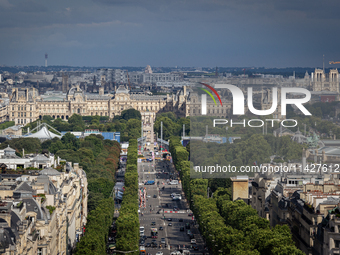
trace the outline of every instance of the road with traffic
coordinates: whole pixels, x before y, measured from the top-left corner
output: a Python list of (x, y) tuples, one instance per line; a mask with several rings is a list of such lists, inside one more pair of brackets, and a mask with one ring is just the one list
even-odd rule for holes
[[(141, 244), (146, 247), (146, 254), (150, 254), (154, 255), (158, 252), (163, 252), (164, 255), (170, 255), (173, 251), (184, 250), (189, 250), (191, 254), (208, 254), (204, 249), (204, 242), (198, 230), (197, 225), (194, 225), (194, 220), (186, 200), (182, 191), (181, 183), (175, 184), (168, 184), (172, 180), (179, 180), (178, 175), (170, 161), (166, 160), (155, 161), (155, 167), (152, 162), (138, 162), (139, 182), (139, 188), (145, 188), (146, 194), (146, 199), (145, 208), (140, 208), (139, 221), (140, 219), (140, 226), (144, 226), (144, 235), (148, 238), (143, 241), (141, 239)], [(158, 238), (151, 238), (151, 228), (157, 228), (158, 232)], [(180, 194), (182, 199), (174, 201), (170, 194)], [(155, 181), (155, 184), (145, 185), (146, 181)]]

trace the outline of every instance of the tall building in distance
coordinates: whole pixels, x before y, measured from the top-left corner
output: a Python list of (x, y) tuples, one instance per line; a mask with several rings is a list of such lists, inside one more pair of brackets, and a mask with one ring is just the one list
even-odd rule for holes
[(324, 71), (325, 70), (319, 69), (315, 69), (315, 71), (312, 75), (312, 87), (313, 91), (326, 91), (335, 92), (339, 93), (339, 74), (337, 69), (331, 69), (327, 75)]
[(63, 93), (67, 93), (68, 89), (68, 76), (63, 74), (62, 77), (62, 91)]
[(47, 61), (48, 55), (49, 54), (45, 53), (45, 67), (47, 67)]

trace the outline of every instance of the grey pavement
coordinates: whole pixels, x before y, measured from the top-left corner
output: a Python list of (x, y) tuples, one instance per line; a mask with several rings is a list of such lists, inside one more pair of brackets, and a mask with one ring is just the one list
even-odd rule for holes
[[(152, 167), (153, 162), (144, 162), (138, 163), (139, 181), (139, 188), (146, 187), (146, 192), (149, 197), (146, 203), (146, 209), (142, 208), (141, 211), (144, 215), (139, 214), (140, 226), (145, 226), (145, 236), (147, 236), (145, 243), (151, 243), (151, 227), (157, 227), (158, 229), (162, 226), (165, 230), (158, 230), (157, 248), (146, 247), (146, 254), (149, 253), (153, 255), (158, 251), (162, 251), (164, 255), (168, 255), (173, 251), (178, 250), (178, 245), (190, 247), (191, 245), (189, 236), (185, 227), (186, 222), (190, 224), (190, 231), (193, 233), (200, 251), (195, 251), (189, 247), (190, 254), (203, 254), (204, 243), (203, 239), (199, 233), (198, 228), (192, 225), (192, 217), (188, 215), (187, 210), (189, 209), (183, 195), (181, 201), (172, 201), (171, 193), (182, 193), (182, 188), (180, 184), (176, 185), (172, 185), (166, 184), (166, 180), (177, 175), (172, 164), (168, 161), (159, 161), (155, 163), (156, 167)], [(181, 213), (163, 213), (163, 209), (169, 211), (174, 209), (175, 205)], [(167, 246), (167, 248), (159, 248), (161, 238), (165, 238)], [(148, 180), (155, 180), (155, 185), (143, 185), (143, 183)], [(184, 231), (180, 231), (180, 227), (184, 227)], [(155, 221), (155, 226), (150, 225)], [(161, 209), (162, 209), (160, 213), (156, 213)], [(178, 221), (182, 218), (183, 222)], [(167, 225), (171, 222), (172, 226)], [(156, 185), (159, 180), (160, 184)], [(152, 197), (156, 194), (156, 198)], [(167, 220), (171, 217), (171, 221)], [(161, 189), (164, 185), (164, 190)]]

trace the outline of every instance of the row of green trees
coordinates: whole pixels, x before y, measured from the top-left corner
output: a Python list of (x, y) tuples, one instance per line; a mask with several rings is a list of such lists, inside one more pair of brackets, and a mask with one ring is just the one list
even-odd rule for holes
[(99, 201), (97, 207), (88, 214), (84, 237), (81, 238), (76, 248), (75, 255), (99, 255), (106, 254), (106, 243), (108, 236), (110, 226), (112, 223), (114, 212), (114, 202), (112, 198), (107, 198)]
[(117, 230), (117, 239), (116, 237), (117, 250), (122, 251), (136, 251), (129, 254), (139, 254), (138, 244), (139, 242), (139, 224), (138, 209), (139, 205), (138, 200), (138, 182), (137, 159), (138, 155), (137, 148), (137, 140), (132, 138), (129, 142), (127, 161), (126, 169), (125, 174), (125, 189), (123, 199), (119, 213), (119, 216), (116, 222)]
[[(295, 254), (301, 255), (304, 254), (293, 245), (289, 228), (286, 226), (277, 226), (271, 229), (267, 220), (259, 217), (256, 211), (242, 201), (230, 201), (231, 194), (229, 188), (219, 188), (215, 191), (213, 199), (207, 197), (207, 190), (208, 186), (218, 186), (219, 182), (215, 183), (206, 179), (194, 179), (190, 175), (190, 170), (191, 166), (188, 160), (188, 152), (181, 144), (177, 137), (170, 138), (170, 149), (176, 169), (180, 171), (180, 176), (184, 191), (200, 227), (200, 230), (203, 235), (207, 245), (213, 254), (267, 254), (278, 254), (282, 255)], [(221, 182), (221, 186), (225, 186), (227, 182)]]
[[(89, 192), (88, 203), (88, 208), (89, 212), (85, 231), (85, 235), (77, 246), (76, 250), (76, 254), (105, 254), (106, 248), (106, 242), (109, 229), (112, 222), (114, 210), (114, 202), (110, 195), (115, 183), (115, 174), (118, 167), (120, 151), (121, 151), (120, 144), (115, 141), (105, 140), (101, 135), (91, 135), (83, 139), (77, 139), (74, 135), (67, 133), (61, 139), (57, 138), (40, 143), (39, 139), (33, 138), (22, 138), (9, 140), (1, 144), (1, 149), (9, 145), (16, 150), (17, 154), (21, 154), (22, 148), (25, 148), (25, 153), (47, 152), (53, 152), (57, 156), (69, 162), (75, 163), (79, 163), (87, 174), (88, 188)], [(54, 166), (58, 171), (63, 171), (63, 165)]]

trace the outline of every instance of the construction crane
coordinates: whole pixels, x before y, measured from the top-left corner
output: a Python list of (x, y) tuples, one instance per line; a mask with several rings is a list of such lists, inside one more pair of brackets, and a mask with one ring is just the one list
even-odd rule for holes
[(127, 74), (127, 77), (130, 91), (131, 91), (131, 87), (129, 79), (128, 70), (126, 70)]
[(340, 61), (335, 61), (337, 62), (333, 61), (330, 61), (329, 64), (340, 64)]

